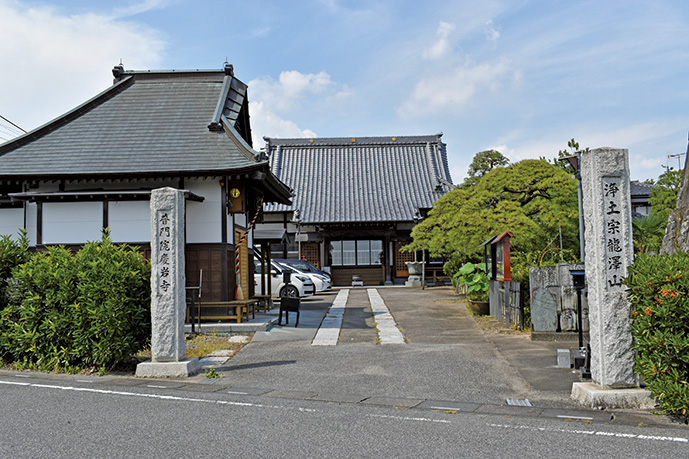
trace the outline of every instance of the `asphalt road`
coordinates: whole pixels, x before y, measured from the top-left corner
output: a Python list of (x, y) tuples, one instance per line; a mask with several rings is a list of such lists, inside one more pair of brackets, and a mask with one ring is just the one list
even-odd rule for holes
[[(122, 375), (95, 376), (46, 374), (0, 370), (0, 457), (193, 457), (211, 455), (217, 457), (511, 457), (689, 457), (689, 428), (647, 413), (586, 410), (573, 404), (568, 397), (572, 382), (579, 379), (567, 369), (555, 368), (557, 343), (534, 343), (524, 336), (484, 334), (449, 290), (378, 289), (406, 342), (399, 344), (380, 344), (366, 289), (351, 289), (336, 346), (312, 345), (336, 293), (315, 296), (303, 302), (299, 327), (285, 326), (254, 334), (253, 340), (228, 362), (216, 368), (222, 378), (210, 380), (201, 375), (183, 380), (148, 380)], [(529, 399), (534, 406), (508, 406), (506, 398)]]
[(171, 388), (140, 386), (130, 387), (88, 382), (26, 378), (3, 374), (0, 379), (0, 456), (16, 458), (147, 457), (155, 458), (186, 457), (486, 457), (686, 457), (689, 447), (687, 431), (630, 426), (616, 426), (596, 422), (482, 414), (447, 413), (440, 410), (402, 409), (388, 406), (322, 402), (263, 396), (241, 396), (223, 391), (203, 393)]

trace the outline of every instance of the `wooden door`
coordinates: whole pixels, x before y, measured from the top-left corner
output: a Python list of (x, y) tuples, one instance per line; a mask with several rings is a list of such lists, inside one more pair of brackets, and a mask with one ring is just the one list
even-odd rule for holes
[(412, 241), (395, 241), (395, 258), (394, 263), (396, 272), (394, 277), (408, 277), (409, 273), (405, 262), (410, 261), (414, 261), (414, 252), (401, 252), (400, 248), (410, 243)]

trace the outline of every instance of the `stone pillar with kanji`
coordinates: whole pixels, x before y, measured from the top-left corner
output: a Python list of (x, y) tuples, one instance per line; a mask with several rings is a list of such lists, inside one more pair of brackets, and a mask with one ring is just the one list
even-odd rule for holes
[(152, 191), (150, 203), (151, 211), (151, 322), (152, 326), (151, 347), (152, 360), (138, 364), (136, 375), (144, 377), (179, 377), (188, 376), (200, 368), (198, 359), (185, 359), (185, 346), (184, 325), (186, 313), (185, 244), (185, 192), (171, 188), (160, 188)]
[(589, 321), (591, 348), (591, 376), (594, 383), (611, 388), (638, 387), (638, 377), (633, 371), (632, 335), (630, 329), (630, 314), (631, 308), (622, 280), (627, 274), (627, 267), (633, 262), (632, 221), (628, 151), (624, 149), (600, 148), (582, 153), (581, 163), (586, 255), (586, 279), (588, 287)]

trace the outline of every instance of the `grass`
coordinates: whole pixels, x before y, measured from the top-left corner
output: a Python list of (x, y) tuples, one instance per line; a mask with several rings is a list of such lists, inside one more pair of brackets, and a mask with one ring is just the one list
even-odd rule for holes
[[(229, 350), (235, 353), (241, 349), (246, 343), (230, 343), (228, 338), (232, 335), (228, 335), (213, 333), (207, 334), (187, 334), (185, 342), (185, 358), (202, 358), (207, 356), (214, 352), (224, 350)], [(143, 360), (151, 358), (151, 351), (148, 349), (137, 354), (136, 357)]]

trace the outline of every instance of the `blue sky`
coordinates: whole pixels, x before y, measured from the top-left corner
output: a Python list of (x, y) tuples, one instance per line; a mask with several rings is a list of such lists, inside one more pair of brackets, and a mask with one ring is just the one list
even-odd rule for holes
[[(584, 147), (612, 147), (629, 148), (632, 179), (657, 178), (666, 164), (678, 168), (678, 159), (667, 156), (686, 152), (689, 127), (689, 5), (684, 1), (513, 1), (302, 0), (295, 2), (272, 0), (233, 1), (147, 0), (112, 2), (88, 0), (0, 0), (0, 115), (28, 130), (39, 126), (107, 88), (112, 82), (111, 68), (121, 60), (126, 69), (220, 69), (226, 59), (234, 65), (236, 76), (248, 84), (255, 148), (263, 146), (262, 137), (347, 137), (443, 134), (454, 182), (462, 182), (474, 153), (494, 147), (513, 161), (544, 156), (553, 159), (573, 136)], [(0, 122), (0, 137), (11, 137), (6, 122)]]

